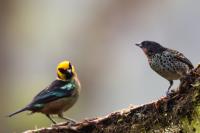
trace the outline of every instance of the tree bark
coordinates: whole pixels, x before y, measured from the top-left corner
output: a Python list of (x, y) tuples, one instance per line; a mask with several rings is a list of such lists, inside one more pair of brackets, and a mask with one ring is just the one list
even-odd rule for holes
[(200, 64), (195, 69), (190, 72), (184, 79), (182, 79), (177, 91), (170, 92), (169, 96), (164, 97), (152, 103), (143, 105), (138, 107), (131, 107), (124, 109), (120, 111), (114, 112), (104, 117), (94, 118), (82, 121), (72, 125), (65, 123), (59, 124), (51, 127), (34, 130), (30, 130), (25, 132), (26, 133), (83, 133), (200, 133)]

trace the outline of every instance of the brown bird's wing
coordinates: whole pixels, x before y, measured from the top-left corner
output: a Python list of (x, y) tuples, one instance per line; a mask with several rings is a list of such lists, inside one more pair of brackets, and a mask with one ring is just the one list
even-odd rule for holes
[(190, 60), (186, 58), (183, 54), (178, 51), (170, 49), (168, 49), (171, 55), (175, 56), (173, 57), (180, 61), (188, 65), (190, 69), (194, 68), (194, 67)]

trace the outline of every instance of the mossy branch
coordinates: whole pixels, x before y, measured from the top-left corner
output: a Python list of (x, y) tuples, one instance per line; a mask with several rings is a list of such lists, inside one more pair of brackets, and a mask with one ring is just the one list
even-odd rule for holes
[(27, 131), (24, 133), (86, 133), (151, 133), (151, 132), (155, 133), (159, 133), (163, 132), (170, 133), (178, 132), (183, 133), (191, 133), (195, 132), (200, 133), (200, 65), (190, 72), (187, 77), (182, 80), (179, 86), (177, 91), (170, 93), (170, 96), (162, 98), (155, 102), (137, 107), (130, 107), (126, 109), (116, 112), (114, 112), (104, 117), (95, 118), (84, 120), (73, 125), (69, 125), (66, 123), (56, 125), (56, 126), (34, 130)]

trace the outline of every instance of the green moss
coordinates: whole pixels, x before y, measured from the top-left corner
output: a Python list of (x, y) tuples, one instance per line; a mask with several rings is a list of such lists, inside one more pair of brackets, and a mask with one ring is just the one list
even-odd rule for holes
[[(140, 127), (142, 126), (138, 124), (135, 124), (131, 126), (130, 133), (134, 133), (138, 132), (143, 133), (147, 133), (146, 129), (144, 127)], [(138, 131), (138, 129), (139, 129), (139, 130)]]
[(197, 89), (196, 90), (193, 95), (192, 97), (192, 101), (194, 105), (193, 104), (194, 108), (194, 109), (189, 119), (187, 116), (181, 119), (181, 123), (183, 131), (183, 132), (188, 133), (188, 132), (191, 133), (200, 133), (200, 112), (199, 97), (200, 81), (195, 82), (197, 83), (192, 84), (193, 87)]
[(199, 89), (200, 89), (200, 81), (195, 82), (197, 83), (192, 84), (193, 87)]
[(121, 119), (118, 119), (117, 123), (119, 123), (123, 122), (123, 121), (122, 117)]
[(182, 119), (181, 120), (181, 121), (183, 132), (188, 133), (188, 132), (190, 133), (194, 133), (192, 132), (196, 133), (200, 133), (200, 106), (197, 106), (195, 109), (193, 114), (192, 115), (192, 119), (191, 121), (186, 117)]
[(195, 110), (194, 119), (192, 125), (194, 125), (194, 126), (196, 130), (196, 131), (200, 132), (200, 106), (197, 106)]

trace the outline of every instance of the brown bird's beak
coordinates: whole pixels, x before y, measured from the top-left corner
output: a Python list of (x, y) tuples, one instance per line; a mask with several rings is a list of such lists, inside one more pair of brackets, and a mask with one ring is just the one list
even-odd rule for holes
[(141, 48), (142, 48), (142, 44), (140, 43), (136, 43), (135, 45)]

